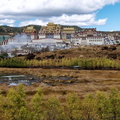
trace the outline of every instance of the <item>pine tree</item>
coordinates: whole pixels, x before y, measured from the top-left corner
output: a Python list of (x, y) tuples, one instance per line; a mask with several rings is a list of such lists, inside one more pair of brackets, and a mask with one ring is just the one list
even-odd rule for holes
[(67, 97), (66, 101), (67, 103), (66, 102), (67, 106), (68, 115), (67, 115), (69, 120), (80, 120), (81, 118), (81, 114), (80, 101), (78, 97), (75, 93), (71, 93), (73, 94), (68, 94)]
[(23, 96), (22, 94), (22, 90), (21, 93), (19, 90), (21, 90), (20, 88), (17, 92), (17, 90), (11, 88), (8, 93), (6, 99), (7, 102), (6, 107), (4, 111), (4, 116), (5, 114), (6, 119), (11, 120), (22, 120), (20, 119), (21, 117), (20, 115), (18, 118), (18, 116), (20, 112), (23, 108), (26, 109), (26, 105), (24, 95), (24, 90), (23, 92)]
[(97, 118), (96, 112), (95, 109), (95, 98), (92, 94), (88, 94), (84, 99), (82, 103), (82, 118), (84, 118), (86, 120), (96, 120)]
[(120, 93), (116, 88), (112, 88), (109, 95), (110, 108), (110, 112), (112, 120), (119, 120), (120, 118)]
[(60, 103), (60, 102), (56, 97), (52, 96), (53, 97), (50, 97), (46, 103), (46, 110), (47, 116), (47, 120), (64, 120), (65, 118), (65, 116), (64, 109)]
[(32, 105), (32, 116), (33, 120), (45, 120), (45, 111), (42, 105), (44, 103), (42, 101), (43, 93), (41, 89), (38, 89), (37, 93), (34, 95), (31, 101)]
[(96, 93), (95, 104), (96, 112), (97, 112), (99, 119), (103, 119), (103, 120), (108, 118), (109, 116), (109, 101), (106, 95), (105, 94), (105, 93), (99, 91)]

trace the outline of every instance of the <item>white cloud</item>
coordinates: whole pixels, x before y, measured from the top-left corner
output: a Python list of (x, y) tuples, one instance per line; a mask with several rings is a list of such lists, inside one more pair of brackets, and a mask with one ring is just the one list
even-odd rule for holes
[(6, 24), (10, 26), (14, 26), (15, 20), (11, 19), (1, 19), (0, 21), (0, 25), (6, 25)]
[(0, 13), (2, 14), (11, 15), (9, 14), (13, 15), (18, 13), (18, 15), (26, 14), (39, 15), (43, 15), (41, 16), (47, 15), (48, 17), (49, 13), (51, 15), (60, 15), (64, 13), (67, 14), (75, 14), (88, 13), (93, 12), (97, 10), (102, 8), (104, 6), (108, 4), (114, 4), (116, 2), (120, 1), (120, 0), (19, 0), (19, 3), (18, 0), (1, 0), (0, 3)]
[(6, 23), (10, 24), (15, 22), (15, 20), (9, 19), (2, 19), (1, 21), (0, 19), (0, 23), (5, 23), (6, 25)]
[(70, 15), (63, 14), (62, 16), (58, 17), (51, 17), (46, 21), (41, 20), (37, 19), (36, 20), (24, 21), (19, 24), (19, 26), (23, 26), (31, 24), (40, 25), (45, 25), (49, 22), (55, 22), (56, 24), (69, 25), (77, 25), (81, 26), (94, 25), (104, 25), (106, 23), (107, 19), (108, 18), (103, 19), (95, 20), (95, 16), (97, 15), (93, 14), (89, 14), (81, 15), (77, 15), (77, 14), (69, 16)]
[[(20, 23), (20, 25), (35, 24), (43, 25), (47, 23), (49, 21), (53, 21), (57, 23), (68, 24), (84, 25), (89, 25), (87, 24), (93, 25), (91, 24), (101, 25), (105, 24), (105, 23), (107, 19), (100, 19), (96, 21), (95, 18), (95, 12), (100, 9), (109, 4), (113, 4), (119, 1), (120, 1), (120, 0), (0, 0), (0, 18), (1, 22), (0, 24), (4, 24), (5, 23), (4, 20), (6, 20), (6, 24), (14, 24), (15, 21), (14, 20), (20, 20), (24, 21)], [(8, 21), (12, 22), (11, 20), (13, 20), (13, 23), (8, 23), (10, 22)], [(31, 19), (33, 18), (36, 20), (28, 20)], [(2, 21), (3, 19), (3, 23)]]
[(20, 26), (33, 25), (46, 25), (48, 23), (38, 19), (35, 20), (29, 20), (21, 22), (19, 25)]

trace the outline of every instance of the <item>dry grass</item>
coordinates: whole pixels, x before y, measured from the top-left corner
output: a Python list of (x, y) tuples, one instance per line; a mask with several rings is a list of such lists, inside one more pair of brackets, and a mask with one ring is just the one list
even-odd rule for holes
[[(74, 92), (76, 92), (79, 96), (79, 97), (83, 98), (86, 94), (90, 93), (94, 93), (99, 90), (102, 91), (108, 91), (113, 87), (119, 88), (117, 89), (120, 90), (120, 71), (104, 70), (79, 70), (61, 69), (51, 69), (33, 68), (0, 68), (0, 73), (14, 73), (27, 74), (25, 75), (30, 74), (34, 75), (38, 77), (42, 77), (61, 76), (65, 76), (76, 77), (77, 81), (77, 83), (75, 83), (68, 85), (63, 84), (61, 85), (53, 86), (49, 86), (43, 83), (35, 83), (30, 86), (25, 86), (25, 90), (28, 96), (29, 97), (35, 94), (38, 87), (41, 87), (43, 90), (44, 95), (45, 93), (45, 99), (46, 99), (52, 95), (54, 95), (59, 98), (63, 101), (67, 93)], [(4, 84), (0, 84), (1, 91), (4, 95), (11, 87), (16, 87), (14, 86), (7, 86), (7, 85), (5, 82)]]
[[(39, 57), (44, 58), (45, 56), (52, 55), (56, 55), (56, 57), (63, 55), (64, 55), (64, 57), (68, 58), (75, 57), (90, 58), (100, 57), (104, 57), (112, 59), (114, 59), (113, 55), (110, 54), (114, 54), (114, 57), (116, 54), (116, 58), (120, 60), (120, 46), (118, 45), (116, 46), (112, 45), (110, 46), (106, 46), (109, 48), (105, 50), (101, 49), (105, 46), (81, 46), (78, 48), (73, 48), (66, 50), (61, 50), (49, 52), (45, 52), (40, 54), (36, 54), (36, 58)], [(111, 47), (116, 47), (116, 50), (112, 50)]]

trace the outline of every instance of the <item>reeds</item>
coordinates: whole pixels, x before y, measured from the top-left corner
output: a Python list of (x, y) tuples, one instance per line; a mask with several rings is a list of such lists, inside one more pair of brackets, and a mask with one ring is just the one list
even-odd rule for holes
[(22, 67), (20, 68), (25, 67), (66, 67), (70, 68), (75, 66), (79, 66), (82, 69), (120, 69), (120, 61), (118, 60), (114, 60), (106, 58), (70, 58), (56, 59), (52, 60), (54, 59), (47, 59), (39, 61), (34, 59), (35, 60), (26, 60), (22, 58), (23, 59), (17, 58), (12, 58), (10, 59), (4, 59), (0, 60), (0, 67)]

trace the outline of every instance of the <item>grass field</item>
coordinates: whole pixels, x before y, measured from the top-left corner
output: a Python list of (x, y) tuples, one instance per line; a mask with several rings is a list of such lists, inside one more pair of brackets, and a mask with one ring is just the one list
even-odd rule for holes
[[(87, 95), (86, 94), (90, 93), (94, 93), (97, 91), (102, 91), (109, 92), (109, 90), (113, 87), (118, 88), (116, 89), (120, 90), (120, 71), (114, 70), (80, 70), (62, 69), (51, 69), (33, 68), (0, 68), (0, 73), (17, 73), (26, 75), (31, 74), (36, 76), (40, 78), (48, 78), (54, 76), (61, 76), (72, 77), (75, 79), (71, 82), (72, 81), (68, 81), (71, 83), (69, 85), (65, 84), (59, 84), (52, 86), (46, 84), (42, 82), (32, 84), (31, 86), (25, 86), (26, 93), (27, 93), (29, 97), (28, 98), (36, 93), (36, 89), (39, 87), (43, 89), (44, 95), (45, 93), (46, 98), (52, 95), (54, 95), (64, 100), (65, 97), (67, 93), (75, 92), (80, 96), (78, 97), (82, 98)], [(1, 91), (4, 95), (8, 90), (8, 89), (16, 86), (9, 86), (5, 83), (1, 84), (0, 85)], [(50, 82), (50, 80), (47, 81)], [(58, 83), (60, 82), (58, 81), (57, 81)]]

